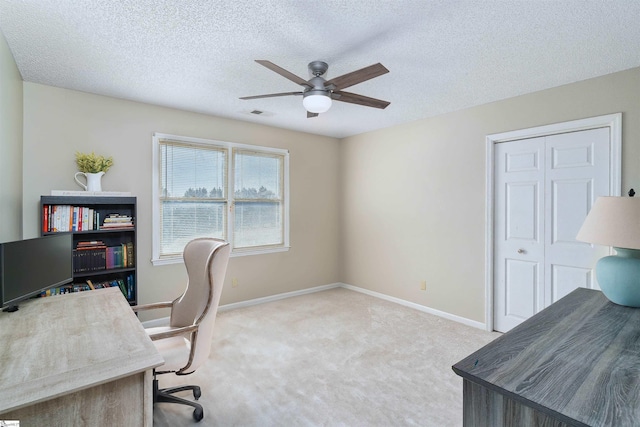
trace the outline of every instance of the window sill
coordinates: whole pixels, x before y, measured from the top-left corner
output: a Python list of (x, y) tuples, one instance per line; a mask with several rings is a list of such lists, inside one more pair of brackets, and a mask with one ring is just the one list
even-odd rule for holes
[[(232, 251), (230, 255), (231, 258), (235, 257), (255, 255), (261, 255), (265, 254), (286, 252), (290, 250), (290, 246), (286, 246), (284, 247), (256, 249), (248, 249)], [(153, 266), (169, 265), (174, 264), (183, 263), (183, 260), (182, 256), (175, 256), (177, 257), (154, 259), (151, 260)]]

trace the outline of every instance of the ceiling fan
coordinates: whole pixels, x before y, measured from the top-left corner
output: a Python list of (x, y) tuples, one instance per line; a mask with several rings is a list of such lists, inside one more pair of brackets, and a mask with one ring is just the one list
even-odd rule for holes
[(389, 102), (353, 93), (342, 91), (346, 88), (390, 72), (382, 64), (378, 63), (340, 76), (327, 81), (322, 77), (328, 69), (328, 63), (321, 61), (312, 61), (307, 65), (313, 77), (307, 81), (267, 60), (256, 60), (256, 62), (290, 80), (304, 87), (303, 91), (268, 94), (239, 98), (244, 100), (295, 95), (303, 95), (303, 105), (307, 111), (307, 118), (315, 117), (329, 110), (333, 100), (345, 102), (382, 109), (386, 108), (391, 103)]

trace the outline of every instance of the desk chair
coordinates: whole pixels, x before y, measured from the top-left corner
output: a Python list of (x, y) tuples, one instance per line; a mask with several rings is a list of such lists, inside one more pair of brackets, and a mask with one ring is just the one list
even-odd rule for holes
[(184, 404), (194, 407), (193, 417), (197, 421), (203, 420), (204, 415), (202, 406), (193, 401), (172, 395), (177, 392), (191, 390), (196, 401), (202, 395), (199, 386), (193, 385), (163, 389), (158, 388), (157, 375), (171, 373), (178, 375), (187, 375), (192, 373), (208, 359), (212, 341), (213, 329), (226, 271), (230, 250), (229, 244), (222, 240), (211, 238), (198, 238), (185, 245), (183, 256), (188, 276), (187, 286), (183, 294), (175, 301), (134, 306), (132, 310), (137, 311), (161, 308), (171, 308), (170, 326), (149, 328), (145, 329), (166, 362), (154, 370), (154, 403), (167, 402)]

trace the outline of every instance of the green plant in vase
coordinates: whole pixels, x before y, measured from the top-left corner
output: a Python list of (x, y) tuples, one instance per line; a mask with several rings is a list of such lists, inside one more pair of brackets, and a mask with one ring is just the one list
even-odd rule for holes
[(97, 173), (102, 172), (106, 173), (113, 164), (113, 157), (106, 157), (102, 155), (96, 155), (93, 151), (89, 154), (78, 152), (76, 152), (76, 163), (80, 172), (87, 173)]
[[(97, 192), (102, 191), (101, 186), (101, 178), (109, 169), (113, 164), (113, 158), (100, 155), (96, 155), (93, 151), (89, 154), (78, 152), (76, 152), (76, 162), (79, 171), (75, 175), (76, 182), (87, 191)], [(86, 178), (87, 184), (84, 184), (78, 180), (78, 175), (82, 175)]]

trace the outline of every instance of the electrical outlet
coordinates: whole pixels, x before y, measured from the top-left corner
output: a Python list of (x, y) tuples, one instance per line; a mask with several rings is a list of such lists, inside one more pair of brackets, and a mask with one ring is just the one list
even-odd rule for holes
[(237, 287), (238, 285), (238, 279), (234, 277), (233, 279), (232, 277), (232, 287)]
[(421, 281), (420, 288), (421, 290), (426, 291), (426, 280), (422, 280), (424, 281)]

